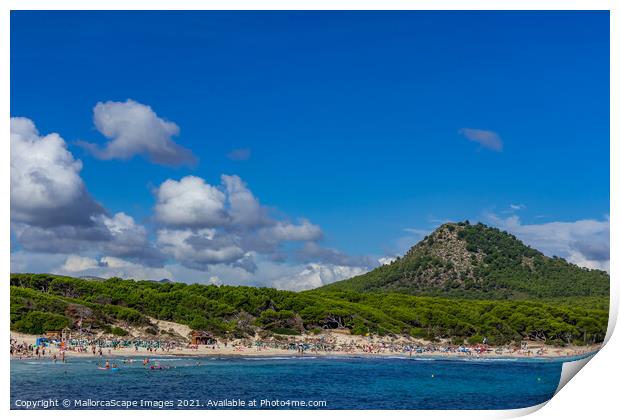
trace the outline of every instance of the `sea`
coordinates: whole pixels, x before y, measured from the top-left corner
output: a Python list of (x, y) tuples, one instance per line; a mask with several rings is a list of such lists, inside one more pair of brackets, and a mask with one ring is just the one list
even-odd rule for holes
[(150, 360), (158, 369), (144, 368), (140, 358), (129, 364), (125, 359), (110, 359), (119, 366), (117, 370), (99, 370), (100, 358), (70, 357), (65, 363), (48, 360), (12, 360), (10, 376), (11, 409), (295, 409), (511, 409), (528, 407), (545, 402), (552, 397), (559, 383), (563, 359), (438, 359), (422, 357), (311, 357), (251, 357), (236, 356), (232, 357), (157, 357)]

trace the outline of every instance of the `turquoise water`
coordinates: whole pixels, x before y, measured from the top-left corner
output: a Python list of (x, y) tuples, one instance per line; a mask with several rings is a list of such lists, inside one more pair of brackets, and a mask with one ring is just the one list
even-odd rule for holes
[[(146, 408), (142, 404), (165, 408), (189, 408), (210, 409), (217, 403), (230, 405), (243, 400), (246, 409), (256, 399), (258, 408), (295, 408), (303, 401), (325, 401), (324, 409), (506, 409), (527, 407), (547, 401), (554, 394), (560, 378), (562, 362), (547, 360), (437, 360), (421, 358), (313, 357), (229, 357), (153, 358), (167, 369), (147, 371), (140, 363), (124, 364), (117, 358), (120, 368), (117, 372), (97, 370), (98, 358), (70, 358), (65, 364), (42, 360), (11, 360), (11, 409), (22, 408), (29, 401), (69, 399), (70, 408), (76, 409), (75, 400), (120, 401), (134, 401), (134, 408)], [(261, 400), (276, 401), (283, 407), (261, 406)], [(119, 404), (114, 409), (125, 408)]]

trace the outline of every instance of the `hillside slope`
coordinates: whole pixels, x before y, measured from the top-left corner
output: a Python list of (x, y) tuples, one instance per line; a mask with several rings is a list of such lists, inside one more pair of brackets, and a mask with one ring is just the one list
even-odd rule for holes
[(471, 225), (467, 222), (444, 224), (408, 251), (402, 258), (362, 275), (325, 286), (321, 290), (337, 290), (361, 292), (394, 292), (418, 295), (483, 299), (529, 299), (599, 296), (609, 296), (609, 275), (603, 271), (582, 268), (556, 257), (551, 258), (524, 244), (513, 235), (482, 224)]
[(455, 343), (464, 342), (477, 343), (485, 336), (490, 344), (518, 343), (525, 338), (546, 340), (550, 344), (589, 344), (601, 342), (605, 336), (608, 316), (608, 305), (605, 298), (571, 299), (548, 302), (463, 300), (411, 296), (391, 293), (370, 293), (311, 291), (295, 293), (276, 289), (125, 280), (114, 278), (102, 281), (95, 281), (43, 274), (11, 274), (10, 301), (11, 330), (29, 334), (40, 334), (46, 331), (66, 328), (82, 331), (83, 335), (128, 337), (130, 331), (141, 331), (137, 336), (147, 339), (176, 339), (179, 334), (171, 330), (167, 321), (185, 325), (190, 329), (208, 331), (219, 337), (237, 338), (286, 334), (316, 333), (326, 329), (347, 328), (353, 334), (403, 335), (427, 339), (450, 338)]

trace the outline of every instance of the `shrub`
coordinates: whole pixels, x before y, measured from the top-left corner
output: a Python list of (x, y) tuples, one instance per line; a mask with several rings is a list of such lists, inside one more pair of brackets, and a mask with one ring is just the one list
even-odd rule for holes
[(47, 331), (58, 331), (69, 326), (70, 322), (69, 318), (62, 315), (37, 311), (32, 311), (27, 313), (24, 317), (14, 323), (12, 328), (20, 332), (31, 334), (41, 334)]
[(290, 328), (276, 327), (278, 328), (273, 328), (271, 331), (276, 334), (285, 335), (300, 335), (300, 332), (296, 330)]
[(367, 326), (363, 324), (355, 324), (351, 330), (351, 334), (354, 335), (365, 335), (369, 333), (369, 330)]
[(484, 339), (485, 338), (480, 335), (474, 335), (468, 338), (467, 339), (468, 344), (479, 344), (483, 342)]
[(128, 335), (128, 332), (125, 330), (119, 327), (114, 327), (112, 328), (111, 329), (111, 333), (118, 336), (124, 336)]

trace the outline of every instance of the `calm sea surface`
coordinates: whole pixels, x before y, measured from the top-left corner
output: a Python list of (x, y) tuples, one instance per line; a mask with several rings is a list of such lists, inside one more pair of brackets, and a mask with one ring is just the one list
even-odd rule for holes
[[(302, 401), (325, 401), (326, 409), (503, 409), (529, 407), (551, 399), (559, 381), (562, 362), (546, 360), (437, 360), (423, 358), (309, 357), (241, 357), (161, 358), (151, 359), (167, 369), (145, 370), (141, 363), (123, 364), (121, 359), (117, 359), (120, 369), (114, 372), (97, 369), (98, 360), (93, 358), (69, 358), (65, 364), (42, 360), (11, 360), (11, 409), (22, 408), (27, 401), (58, 400), (60, 410), (64, 399), (69, 401), (69, 408), (84, 408), (75, 405), (75, 400), (112, 400), (135, 401), (139, 409), (141, 404), (172, 404), (172, 408), (189, 408), (208, 409), (217, 403), (230, 405), (243, 400), (246, 408), (255, 399), (259, 409), (262, 400), (298, 403)], [(286, 405), (279, 408), (294, 408)]]

